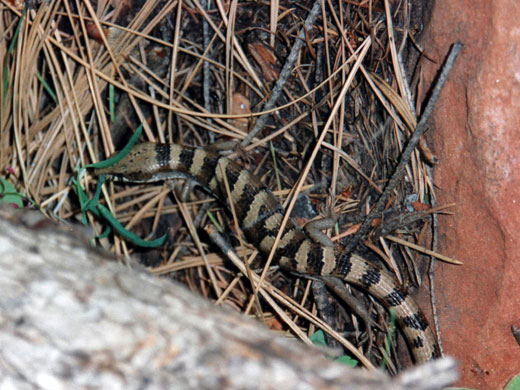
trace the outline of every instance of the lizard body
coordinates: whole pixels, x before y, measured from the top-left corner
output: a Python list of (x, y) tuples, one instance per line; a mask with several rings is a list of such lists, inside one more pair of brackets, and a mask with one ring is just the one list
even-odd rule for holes
[[(108, 168), (98, 169), (94, 172), (99, 175), (104, 174), (115, 180), (139, 183), (146, 183), (179, 178), (194, 180), (222, 200), (227, 200), (224, 183), (224, 174), (231, 193), (231, 199), (240, 227), (250, 241), (265, 254), (269, 254), (273, 245), (285, 212), (282, 206), (273, 194), (255, 176), (232, 161), (206, 148), (189, 148), (174, 144), (141, 143), (137, 145), (118, 163)], [(417, 364), (440, 356), (439, 349), (433, 333), (427, 322), (425, 317), (411, 296), (399, 285), (391, 274), (355, 254), (345, 254), (332, 247), (320, 244), (309, 237), (306, 232), (289, 219), (281, 238), (273, 259), (273, 264), (278, 264), (284, 269), (304, 274), (334, 276), (363, 289), (381, 302), (388, 309), (392, 308), (412, 354)]]

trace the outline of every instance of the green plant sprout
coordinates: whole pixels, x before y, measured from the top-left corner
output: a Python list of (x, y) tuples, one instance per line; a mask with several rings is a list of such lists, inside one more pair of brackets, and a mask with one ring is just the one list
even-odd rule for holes
[(154, 240), (144, 240), (125, 228), (111, 213), (105, 206), (99, 203), (99, 199), (101, 192), (101, 188), (105, 181), (105, 175), (100, 175), (93, 198), (89, 199), (80, 183), (80, 177), (86, 169), (96, 169), (109, 167), (121, 161), (130, 151), (142, 132), (142, 124), (141, 124), (126, 146), (118, 153), (114, 156), (102, 161), (85, 166), (77, 171), (77, 177), (72, 179), (72, 186), (78, 198), (82, 215), (81, 222), (87, 226), (86, 212), (90, 212), (96, 217), (104, 220), (110, 225), (98, 238), (106, 237), (110, 232), (112, 228), (124, 239), (137, 246), (144, 247), (157, 247), (162, 245), (166, 238), (166, 234)]

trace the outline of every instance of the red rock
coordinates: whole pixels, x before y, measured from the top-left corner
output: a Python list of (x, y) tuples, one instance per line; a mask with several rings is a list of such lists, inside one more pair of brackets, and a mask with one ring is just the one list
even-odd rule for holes
[[(427, 54), (440, 62), (454, 41), (459, 40), (465, 45), (442, 93), (434, 113), (434, 150), (441, 160), (434, 174), (439, 204), (456, 202), (455, 215), (440, 217), (441, 252), (464, 262), (464, 266), (438, 265), (436, 273), (437, 302), (440, 324), (445, 352), (459, 359), (461, 376), (460, 386), (482, 389), (501, 389), (513, 375), (520, 373), (520, 347), (512, 336), (510, 326), (520, 324), (520, 23), (520, 3), (516, 0), (437, 0), (422, 43)], [(425, 80), (431, 80), (439, 64), (425, 63)]]

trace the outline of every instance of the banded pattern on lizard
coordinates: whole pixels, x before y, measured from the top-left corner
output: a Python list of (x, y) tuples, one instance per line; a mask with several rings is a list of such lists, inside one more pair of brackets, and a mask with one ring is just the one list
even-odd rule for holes
[[(137, 145), (118, 163), (111, 167), (94, 170), (97, 175), (105, 174), (113, 180), (137, 183), (146, 183), (179, 178), (194, 180), (200, 185), (214, 194), (222, 201), (227, 200), (223, 174), (228, 183), (234, 208), (240, 227), (250, 241), (265, 254), (269, 254), (280, 226), (285, 210), (273, 194), (253, 175), (232, 161), (206, 148), (189, 148), (174, 144), (141, 143)], [(438, 346), (432, 331), (423, 314), (415, 302), (388, 272), (372, 264), (356, 254), (346, 255), (334, 248), (323, 245), (314, 241), (302, 229), (289, 219), (281, 238), (273, 259), (273, 264), (279, 264), (283, 269), (304, 274), (334, 276), (363, 289), (382, 303), (387, 309), (392, 308), (416, 363), (432, 359), (440, 355)]]

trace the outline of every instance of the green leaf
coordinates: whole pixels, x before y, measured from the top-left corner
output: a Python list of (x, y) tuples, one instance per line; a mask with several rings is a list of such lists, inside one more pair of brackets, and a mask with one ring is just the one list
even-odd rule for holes
[(4, 178), (0, 176), (0, 203), (14, 204), (18, 208), (24, 208), (23, 200), (24, 196), (16, 190), (12, 184)]
[[(81, 186), (79, 180), (79, 172), (78, 174), (78, 178), (72, 178), (72, 186), (78, 197), (82, 214), (81, 222), (85, 225), (87, 224), (86, 212), (89, 211), (99, 218), (105, 219), (115, 231), (125, 239), (138, 246), (145, 247), (156, 247), (162, 245), (166, 239), (166, 235), (151, 241), (143, 240), (133, 233), (123, 227), (111, 213), (107, 208), (98, 202), (102, 186), (105, 180), (105, 175), (100, 175), (93, 199), (89, 199), (84, 190)], [(107, 236), (111, 229), (107, 229), (97, 238), (103, 238)]]
[(88, 211), (92, 212), (95, 216), (100, 217), (99, 211), (95, 208), (80, 184), (80, 178), (79, 180), (81, 169), (78, 173), (77, 178), (74, 177), (71, 179), (72, 187), (78, 198), (80, 204), (80, 208), (82, 215), (80, 222), (84, 225), (88, 225), (88, 221), (86, 213)]
[(350, 356), (345, 355), (335, 359), (336, 362), (347, 365), (351, 367), (356, 367), (358, 363), (358, 361), (357, 360), (350, 357)]
[(58, 103), (56, 95), (49, 84), (46, 82), (40, 74), (39, 72), (36, 72), (36, 76), (43, 86), (46, 91), (50, 96), (56, 104)]
[(140, 124), (126, 146), (117, 154), (105, 160), (95, 163), (87, 165), (85, 168), (96, 168), (94, 169), (106, 168), (116, 164), (124, 158), (130, 151), (141, 134), (143, 126), (144, 125)]
[(318, 330), (309, 337), (310, 340), (314, 345), (319, 346), (327, 346), (324, 333), (322, 330)]
[(511, 380), (504, 388), (504, 390), (520, 390), (520, 374), (519, 374), (514, 377)]
[(222, 233), (225, 231), (219, 223), (215, 216), (209, 211), (207, 211), (207, 215), (208, 217), (220, 233)]
[(154, 247), (161, 246), (164, 242), (166, 238), (166, 234), (157, 239), (149, 241), (142, 239), (130, 231), (125, 229), (119, 222), (110, 212), (108, 209), (101, 204), (97, 204), (96, 207), (100, 213), (103, 218), (108, 222), (117, 233), (127, 240), (138, 246), (143, 247)]
[(115, 113), (114, 94), (114, 86), (111, 84), (110, 83), (108, 87), (109, 95), (109, 107), (110, 121), (113, 123), (115, 120)]
[(387, 359), (389, 359), (391, 354), (391, 345), (393, 334), (394, 334), (396, 330), (396, 326), (395, 324), (396, 320), (396, 316), (394, 310), (390, 309), (389, 311), (390, 317), (389, 331), (385, 339), (385, 353), (382, 361), (380, 366), (381, 370), (385, 369), (387, 363)]
[(9, 91), (9, 70), (8, 61), (9, 57), (14, 50), (15, 45), (17, 41), (19, 33), (26, 15), (26, 7), (24, 7), (12, 39), (10, 43), (7, 51), (4, 58), (4, 72), (3, 89), (2, 94), (3, 92), (3, 100), (5, 104), (7, 95)]
[[(325, 347), (327, 346), (324, 333), (322, 330), (318, 330), (312, 334), (309, 338), (312, 343), (316, 346), (321, 347)], [(342, 364), (345, 364), (351, 367), (355, 367), (358, 363), (358, 361), (346, 355), (344, 355), (334, 360), (335, 361)]]
[[(141, 247), (154, 247), (161, 246), (166, 239), (166, 235), (154, 240), (149, 241), (142, 239), (130, 231), (124, 228), (114, 216), (110, 212), (106, 207), (99, 203), (99, 199), (102, 186), (105, 180), (105, 176), (100, 174), (93, 198), (89, 199), (80, 183), (80, 178), (86, 168), (104, 168), (109, 167), (117, 163), (128, 154), (139, 137), (142, 131), (142, 123), (137, 129), (126, 146), (116, 155), (106, 160), (91, 164), (77, 170), (77, 177), (72, 179), (72, 186), (78, 197), (82, 214), (81, 222), (86, 225), (87, 223), (86, 212), (88, 211), (94, 214), (96, 217), (104, 219), (120, 236), (134, 244)], [(98, 238), (106, 237), (110, 231), (108, 227)]]

